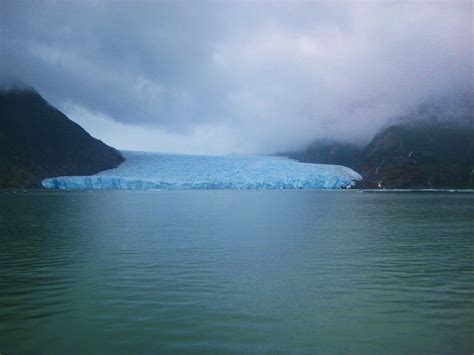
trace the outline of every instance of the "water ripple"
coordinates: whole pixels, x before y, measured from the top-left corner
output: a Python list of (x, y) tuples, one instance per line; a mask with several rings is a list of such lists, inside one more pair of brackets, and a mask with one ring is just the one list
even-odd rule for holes
[(372, 194), (316, 192), (237, 191), (151, 192), (105, 191), (101, 192), (35, 192), (0, 195), (0, 352), (84, 353), (89, 352), (244, 352), (471, 353), (474, 348), (474, 221), (474, 194)]

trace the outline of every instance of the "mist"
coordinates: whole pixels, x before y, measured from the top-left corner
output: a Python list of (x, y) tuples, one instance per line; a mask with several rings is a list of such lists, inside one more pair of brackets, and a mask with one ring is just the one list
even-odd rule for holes
[(37, 89), (46, 99), (95, 136), (120, 149), (209, 154), (248, 153), (264, 154), (301, 149), (316, 139), (329, 139), (361, 144), (367, 141), (382, 127), (414, 112), (422, 105), (444, 102), (463, 97), (474, 97), (473, 2), (384, 2), (380, 3), (318, 2), (108, 2), (4, 1), (0, 3), (1, 69), (0, 77), (12, 76)]

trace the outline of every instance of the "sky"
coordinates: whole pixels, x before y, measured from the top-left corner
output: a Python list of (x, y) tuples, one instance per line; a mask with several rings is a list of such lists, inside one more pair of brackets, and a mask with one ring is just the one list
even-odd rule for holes
[(202, 154), (264, 154), (302, 149), (317, 138), (365, 143), (381, 128), (412, 111), (420, 104), (458, 95), (474, 95), (474, 2), (448, 1), (377, 2), (227, 1), (44, 1), (0, 0), (0, 77), (13, 76), (34, 87), (50, 102), (96, 137), (119, 149)]

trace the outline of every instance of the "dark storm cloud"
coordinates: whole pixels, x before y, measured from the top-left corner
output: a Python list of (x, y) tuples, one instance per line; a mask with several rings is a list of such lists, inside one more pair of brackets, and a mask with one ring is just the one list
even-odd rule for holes
[[(183, 140), (206, 142), (200, 150), (216, 152), (266, 152), (291, 149), (305, 144), (314, 138), (323, 137), (360, 141), (368, 138), (389, 119), (401, 115), (422, 102), (462, 92), (472, 94), (473, 64), (472, 2), (404, 3), (361, 4), (357, 3), (189, 2), (131, 2), (1, 1), (1, 12), (2, 72), (18, 77), (35, 87), (54, 104), (69, 110), (87, 128), (98, 130), (99, 120), (109, 120), (107, 131), (117, 133), (107, 138), (113, 143), (139, 149), (156, 147), (142, 142), (160, 140), (170, 145)], [(134, 141), (122, 144), (119, 126), (126, 130), (131, 124), (137, 131)]]

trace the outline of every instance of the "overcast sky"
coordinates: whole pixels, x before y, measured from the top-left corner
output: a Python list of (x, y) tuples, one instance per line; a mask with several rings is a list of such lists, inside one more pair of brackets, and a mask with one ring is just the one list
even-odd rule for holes
[(133, 1), (18, 1), (0, 0), (1, 74), (12, 75), (35, 87), (44, 97), (95, 136), (118, 148), (125, 149), (197, 153), (268, 153), (299, 148), (318, 138), (340, 139), (360, 142), (368, 139), (387, 122), (426, 101), (458, 93), (472, 93), (474, 52), (473, 25), (473, 2), (327, 2), (275, 2), (263, 1), (229, 2), (177, 1), (171, 2)]

